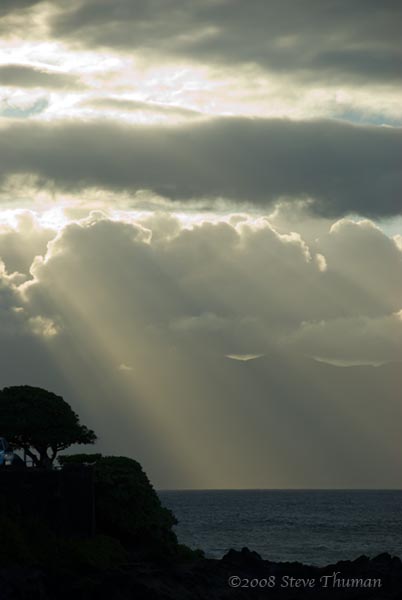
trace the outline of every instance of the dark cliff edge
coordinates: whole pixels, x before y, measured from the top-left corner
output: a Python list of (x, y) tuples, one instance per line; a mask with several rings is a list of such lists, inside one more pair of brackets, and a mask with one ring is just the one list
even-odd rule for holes
[(371, 558), (362, 556), (353, 561), (345, 561), (319, 568), (298, 563), (277, 563), (264, 560), (256, 553), (245, 548), (241, 551), (230, 550), (221, 560), (204, 558), (202, 551), (193, 551), (179, 543), (173, 530), (176, 520), (173, 514), (163, 506), (139, 463), (125, 457), (106, 457), (82, 454), (65, 459), (63, 469), (56, 471), (29, 470), (18, 472), (0, 471), (0, 600), (194, 600), (265, 599), (402, 600), (402, 564), (400, 559), (386, 554)]

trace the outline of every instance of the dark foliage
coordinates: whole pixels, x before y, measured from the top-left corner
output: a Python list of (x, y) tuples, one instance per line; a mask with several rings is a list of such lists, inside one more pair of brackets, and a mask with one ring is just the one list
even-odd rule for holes
[(51, 392), (37, 387), (25, 386), (7, 387), (0, 391), (0, 432), (15, 449), (23, 449), (32, 460), (36, 466), (47, 467), (51, 466), (59, 451), (67, 448), (73, 444), (87, 444), (94, 443), (96, 439), (95, 433), (80, 423), (77, 415), (63, 398)]
[(95, 506), (97, 531), (102, 534), (116, 538), (133, 551), (138, 551), (142, 554), (147, 553), (153, 554), (160, 553), (164, 556), (177, 553), (179, 549), (172, 527), (176, 524), (176, 520), (172, 512), (162, 506), (158, 496), (153, 488), (141, 466), (137, 461), (126, 457), (102, 457), (96, 454), (80, 454), (69, 456), (62, 456), (58, 459), (66, 468), (75, 464), (94, 464), (95, 476)]

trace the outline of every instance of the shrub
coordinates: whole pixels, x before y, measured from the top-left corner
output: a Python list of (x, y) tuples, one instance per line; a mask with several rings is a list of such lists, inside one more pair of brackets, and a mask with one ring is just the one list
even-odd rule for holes
[(85, 463), (94, 464), (96, 526), (98, 533), (118, 539), (123, 545), (131, 550), (147, 554), (173, 555), (178, 551), (177, 539), (172, 529), (177, 522), (172, 512), (162, 506), (159, 498), (148, 479), (140, 464), (135, 460), (125, 457), (104, 457), (100, 455), (80, 454), (60, 457), (60, 463), (65, 466)]

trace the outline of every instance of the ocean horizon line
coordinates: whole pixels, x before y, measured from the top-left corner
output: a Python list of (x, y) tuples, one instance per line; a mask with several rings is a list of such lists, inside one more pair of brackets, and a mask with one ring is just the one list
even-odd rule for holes
[(261, 492), (388, 492), (402, 492), (402, 488), (320, 488), (315, 488), (155, 488), (156, 492), (248, 492), (252, 491)]

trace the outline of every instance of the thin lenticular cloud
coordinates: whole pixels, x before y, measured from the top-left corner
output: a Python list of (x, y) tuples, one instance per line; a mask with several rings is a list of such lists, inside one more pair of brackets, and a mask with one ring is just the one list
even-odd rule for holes
[[(78, 79), (74, 76), (67, 73), (63, 73), (56, 71), (50, 71), (37, 68), (29, 65), (13, 64), (4, 64), (0, 66), (0, 86), (8, 86), (26, 88), (48, 88), (52, 89), (63, 88), (78, 88)], [(83, 86), (81, 83), (81, 90)]]
[(225, 357), (234, 360), (246, 362), (259, 358), (260, 358), (265, 355), (261, 354), (229, 354)]
[(134, 111), (163, 112), (170, 114), (176, 114), (181, 116), (190, 118), (192, 117), (201, 116), (201, 113), (187, 109), (184, 109), (178, 106), (162, 104), (158, 104), (153, 102), (147, 102), (129, 99), (110, 98), (104, 97), (106, 98), (96, 98), (83, 102), (82, 105), (92, 108), (117, 110), (122, 112), (126, 111), (130, 112)]

